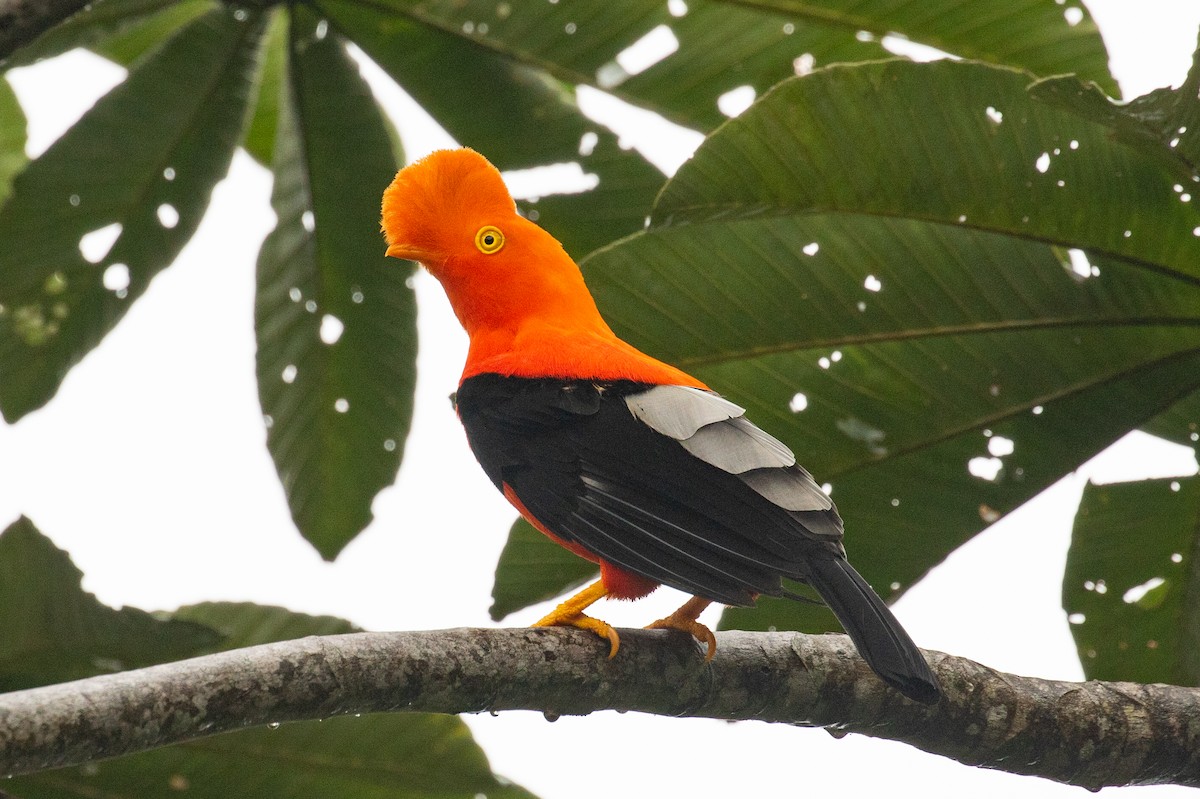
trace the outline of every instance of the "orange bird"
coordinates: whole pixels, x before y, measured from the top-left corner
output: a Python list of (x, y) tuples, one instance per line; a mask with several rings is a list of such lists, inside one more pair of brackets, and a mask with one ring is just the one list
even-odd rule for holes
[(498, 170), (470, 148), (436, 152), (401, 170), (383, 195), (382, 220), (388, 255), (420, 262), (441, 283), (471, 343), (457, 394), (457, 409), (473, 451), (491, 481), (532, 525), (568, 550), (600, 565), (600, 578), (536, 623), (591, 630), (610, 642), (610, 658), (620, 646), (615, 629), (583, 612), (600, 598), (638, 599), (664, 584), (695, 595), (676, 612), (650, 626), (684, 630), (707, 644), (709, 659), (715, 651), (715, 635), (696, 618), (712, 601), (747, 607), (760, 595), (798, 597), (782, 587), (783, 576), (810, 584), (834, 612), (869, 665), (886, 682), (916, 701), (936, 702), (940, 689), (921, 653), (880, 598), (845, 558), (842, 522), (833, 503), (786, 446), (744, 418), (742, 408), (710, 391), (700, 380), (643, 353), (616, 336), (602, 318), (577, 266), (554, 237), (519, 214)]

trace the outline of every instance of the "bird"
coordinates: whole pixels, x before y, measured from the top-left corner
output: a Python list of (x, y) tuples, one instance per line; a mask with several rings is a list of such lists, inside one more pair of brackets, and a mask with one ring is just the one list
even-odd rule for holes
[(681, 369), (647, 355), (616, 335), (603, 318), (576, 263), (552, 235), (519, 213), (499, 171), (478, 151), (461, 148), (435, 151), (399, 170), (383, 194), (381, 221), (387, 256), (418, 262), (441, 284), (470, 344), (454, 402), (470, 448), (489, 479), (528, 522), (559, 545), (599, 565), (600, 578), (560, 604), (534, 626), (568, 626), (588, 630), (608, 641), (610, 658), (616, 655), (621, 641), (614, 627), (584, 612), (601, 598), (635, 600), (666, 584), (693, 596), (678, 610), (649, 627), (683, 630), (705, 645), (708, 660), (716, 650), (716, 637), (698, 618), (711, 603), (751, 607), (760, 595), (804, 598), (785, 588), (783, 577), (810, 585), (836, 616), (867, 663), (880, 678), (913, 701), (936, 703), (941, 691), (927, 661), (884, 602), (846, 559), (842, 521), (832, 500), (786, 445), (745, 418), (744, 410)]

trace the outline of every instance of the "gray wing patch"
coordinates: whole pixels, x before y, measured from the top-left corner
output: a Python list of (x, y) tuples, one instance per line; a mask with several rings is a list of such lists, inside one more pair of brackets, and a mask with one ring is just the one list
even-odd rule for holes
[(785, 445), (741, 416), (707, 424), (681, 443), (691, 454), (730, 473), (740, 475), (751, 470), (772, 467), (787, 467), (795, 464), (795, 456)]
[(761, 496), (788, 511), (827, 511), (833, 507), (832, 502), (807, 471), (796, 465), (795, 456), (788, 447), (743, 417), (745, 409), (711, 392), (680, 386), (658, 386), (624, 398), (633, 415), (659, 433), (677, 440), (691, 455), (738, 477)]
[(634, 416), (656, 431), (677, 440), (687, 439), (696, 433), (700, 428), (713, 423), (740, 416), (745, 412), (743, 408), (713, 393), (689, 387), (668, 385), (662, 385), (625, 397), (626, 402)]
[(828, 495), (818, 486), (806, 470), (799, 467), (793, 468), (771, 468), (759, 469), (738, 475), (743, 481), (766, 499), (790, 511), (826, 511), (832, 507), (832, 502)]

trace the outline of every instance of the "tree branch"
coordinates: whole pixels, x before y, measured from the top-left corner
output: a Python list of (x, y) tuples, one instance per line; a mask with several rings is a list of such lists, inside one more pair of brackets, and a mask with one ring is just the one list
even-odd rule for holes
[(0, 63), (19, 48), (30, 43), (47, 30), (84, 8), (90, 0), (0, 0)]
[(0, 695), (0, 774), (24, 773), (115, 756), (245, 727), (353, 713), (419, 711), (454, 713), (529, 709), (554, 714), (585, 714), (602, 709), (631, 710), (662, 715), (792, 723), (893, 739), (970, 764), (1052, 779), (1093, 789), (1110, 785), (1174, 783), (1200, 788), (1200, 691), (1175, 686), (1041, 680), (1001, 673), (960, 657), (928, 653), (945, 695), (932, 708), (910, 702), (878, 680), (858, 656), (846, 636), (732, 632), (720, 634), (716, 657), (708, 665), (685, 636), (667, 631), (623, 631), (621, 652), (611, 661), (602, 656), (608, 646), (589, 634), (562, 628), (375, 633), (310, 638), (237, 650), (144, 669)]

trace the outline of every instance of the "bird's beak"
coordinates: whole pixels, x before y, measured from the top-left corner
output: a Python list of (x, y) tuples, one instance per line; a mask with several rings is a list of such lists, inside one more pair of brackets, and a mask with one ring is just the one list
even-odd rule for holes
[(384, 255), (391, 257), (414, 261), (423, 262), (430, 260), (432, 254), (421, 248), (401, 242), (390, 244)]

